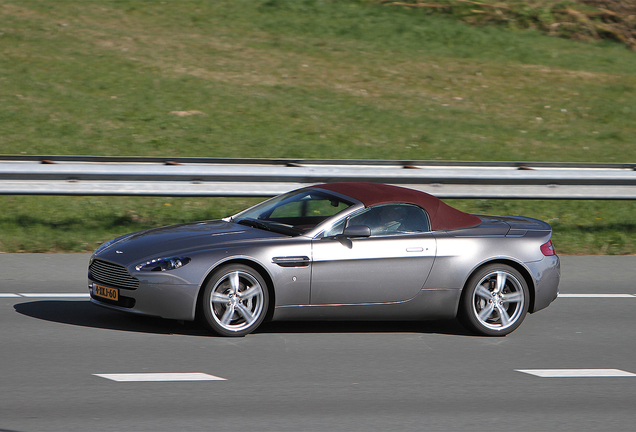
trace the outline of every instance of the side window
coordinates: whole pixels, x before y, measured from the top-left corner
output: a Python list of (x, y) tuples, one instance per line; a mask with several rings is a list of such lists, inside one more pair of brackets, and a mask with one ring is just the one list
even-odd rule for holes
[(348, 225), (365, 225), (369, 227), (372, 235), (387, 235), (420, 232), (425, 232), (430, 230), (429, 218), (427, 214), (424, 210), (417, 206), (409, 204), (387, 204), (372, 207), (349, 219)]
[(345, 218), (339, 222), (323, 233), (322, 237), (331, 237), (342, 234), (344, 229), (345, 223), (349, 220)]

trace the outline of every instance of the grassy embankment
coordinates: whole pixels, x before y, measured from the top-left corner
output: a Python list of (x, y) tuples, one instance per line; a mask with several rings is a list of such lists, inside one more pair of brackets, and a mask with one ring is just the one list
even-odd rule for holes
[[(451, 17), (432, 16), (422, 11), (357, 2), (205, 1), (56, 1), (0, 1), (0, 154), (344, 158), (367, 159), (635, 162), (636, 55), (620, 44), (609, 42), (583, 43), (545, 36), (535, 31), (470, 26)], [(225, 216), (256, 201), (244, 199), (211, 199), (0, 196), (0, 252), (89, 251), (106, 239), (122, 233), (157, 225)], [(617, 254), (636, 252), (636, 203), (608, 201), (534, 201), (465, 200), (448, 202), (472, 213), (522, 214), (550, 221), (555, 229), (554, 240), (560, 253)], [(192, 115), (178, 116), (174, 111), (193, 111)]]

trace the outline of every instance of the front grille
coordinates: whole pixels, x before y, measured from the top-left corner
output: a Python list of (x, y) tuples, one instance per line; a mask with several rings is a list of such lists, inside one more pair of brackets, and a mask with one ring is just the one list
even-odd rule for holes
[(114, 287), (128, 289), (135, 289), (139, 287), (139, 280), (131, 276), (125, 267), (120, 265), (97, 259), (95, 259), (91, 264), (89, 268), (92, 280), (96, 282), (105, 284)]

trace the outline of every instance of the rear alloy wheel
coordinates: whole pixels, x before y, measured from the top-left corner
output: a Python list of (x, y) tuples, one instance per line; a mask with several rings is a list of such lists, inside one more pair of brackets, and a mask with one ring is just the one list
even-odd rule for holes
[(261, 324), (267, 312), (269, 297), (266, 283), (257, 271), (250, 267), (243, 265), (228, 265), (221, 268), (215, 272), (205, 287), (202, 306), (203, 310), (203, 315), (208, 326), (215, 332), (223, 336), (243, 336), (252, 332)]
[(518, 271), (509, 266), (501, 264), (493, 264), (485, 267), (476, 272), (470, 279), (463, 294), (459, 314), (460, 321), (468, 328), (482, 335), (495, 336), (504, 336), (515, 330), (522, 322), (527, 314), (529, 303), (529, 293), (526, 281)]

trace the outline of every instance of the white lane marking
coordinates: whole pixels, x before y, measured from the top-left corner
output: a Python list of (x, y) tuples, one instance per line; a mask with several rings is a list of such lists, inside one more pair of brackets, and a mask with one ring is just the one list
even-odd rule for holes
[(630, 294), (559, 294), (558, 298), (636, 298), (636, 295)]
[(556, 378), (585, 377), (636, 377), (636, 374), (617, 369), (527, 369), (525, 370), (516, 370), (516, 371), (541, 377)]
[(227, 379), (203, 373), (119, 373), (117, 374), (93, 374), (93, 375), (115, 381), (120, 382), (157, 382), (180, 381), (209, 381), (225, 380)]
[(91, 296), (87, 293), (18, 293), (17, 295), (22, 297), (31, 298), (88, 298)]

